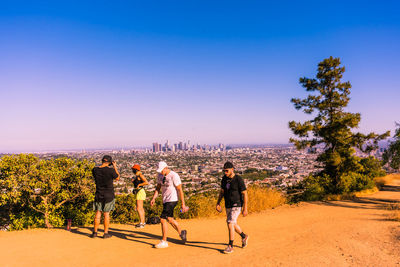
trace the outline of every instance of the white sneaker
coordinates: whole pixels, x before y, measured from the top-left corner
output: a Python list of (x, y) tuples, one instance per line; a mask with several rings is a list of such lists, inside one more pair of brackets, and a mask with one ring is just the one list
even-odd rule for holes
[(159, 242), (156, 246), (155, 244), (155, 248), (167, 248), (168, 246), (168, 242), (163, 240), (161, 240), (160, 243)]

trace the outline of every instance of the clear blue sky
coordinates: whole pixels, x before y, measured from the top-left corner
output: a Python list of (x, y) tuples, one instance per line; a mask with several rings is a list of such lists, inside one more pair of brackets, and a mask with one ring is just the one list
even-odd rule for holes
[(202, 1), (92, 1), (0, 1), (0, 152), (6, 152), (113, 147), (148, 146), (153, 142), (188, 140), (201, 143), (287, 143), (291, 134), (287, 125), (289, 120), (303, 120), (308, 118), (290, 104), (291, 97), (304, 97), (307, 93), (298, 83), (299, 76), (314, 77), (318, 62), (329, 56), (340, 57), (347, 70), (344, 78), (352, 83), (352, 98), (348, 110), (363, 114), (359, 130), (363, 132), (394, 130), (394, 121), (400, 121), (400, 6), (399, 1)]

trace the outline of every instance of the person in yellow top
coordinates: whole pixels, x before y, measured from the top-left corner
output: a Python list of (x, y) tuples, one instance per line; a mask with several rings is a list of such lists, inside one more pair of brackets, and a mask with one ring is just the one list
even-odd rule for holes
[(136, 202), (136, 209), (138, 212), (140, 219), (140, 223), (135, 225), (136, 228), (144, 228), (145, 224), (145, 214), (143, 206), (143, 203), (146, 198), (146, 193), (143, 187), (149, 184), (148, 183), (148, 182), (146, 178), (145, 178), (140, 170), (140, 165), (136, 164), (132, 166), (132, 170), (135, 176), (132, 180), (134, 186), (133, 193), (135, 194)]

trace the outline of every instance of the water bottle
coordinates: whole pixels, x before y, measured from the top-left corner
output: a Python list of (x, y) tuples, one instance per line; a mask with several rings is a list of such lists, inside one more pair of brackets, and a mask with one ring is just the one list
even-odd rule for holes
[(184, 213), (188, 211), (189, 209), (189, 207), (187, 206), (185, 206), (185, 210), (184, 211), (181, 207), (180, 212), (183, 213)]

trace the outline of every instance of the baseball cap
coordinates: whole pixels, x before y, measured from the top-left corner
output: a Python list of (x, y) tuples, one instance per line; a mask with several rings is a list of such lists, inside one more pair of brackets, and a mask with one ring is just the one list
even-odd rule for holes
[(231, 162), (227, 161), (224, 165), (223, 168), (226, 169), (234, 168), (233, 164)]
[(108, 162), (112, 163), (112, 157), (108, 155), (104, 155), (102, 159), (102, 162)]
[(136, 170), (140, 171), (140, 165), (136, 164), (132, 166), (132, 169), (136, 169)]
[(168, 167), (167, 163), (163, 161), (161, 161), (160, 163), (159, 161), (157, 172), (161, 173), (161, 172), (164, 168)]

